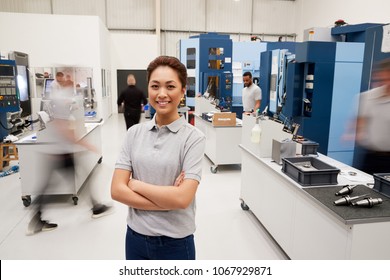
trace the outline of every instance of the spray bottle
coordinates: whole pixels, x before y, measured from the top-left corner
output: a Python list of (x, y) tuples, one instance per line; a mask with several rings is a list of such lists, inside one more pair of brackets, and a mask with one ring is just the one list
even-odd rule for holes
[(262, 133), (261, 127), (259, 121), (262, 116), (261, 114), (259, 117), (259, 110), (257, 110), (256, 115), (256, 122), (254, 127), (252, 128), (251, 133), (251, 142), (254, 143), (260, 143), (261, 135), (261, 131)]

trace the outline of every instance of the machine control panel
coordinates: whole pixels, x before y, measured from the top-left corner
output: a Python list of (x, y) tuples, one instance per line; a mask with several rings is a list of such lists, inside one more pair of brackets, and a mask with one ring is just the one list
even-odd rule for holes
[(17, 89), (16, 72), (16, 66), (14, 61), (10, 60), (0, 60), (0, 112), (10, 112), (19, 110), (19, 97)]
[(224, 73), (225, 77), (225, 89), (228, 90), (232, 90), (232, 84), (233, 74), (230, 72), (226, 72)]

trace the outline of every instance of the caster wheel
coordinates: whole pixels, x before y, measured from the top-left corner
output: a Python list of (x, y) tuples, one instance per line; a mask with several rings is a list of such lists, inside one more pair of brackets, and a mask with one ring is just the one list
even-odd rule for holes
[(31, 205), (31, 196), (29, 195), (25, 196), (22, 197), (23, 204), (26, 208), (27, 207)]
[(245, 203), (243, 200), (241, 203), (241, 206), (242, 210), (246, 211), (250, 209), (249, 208)]
[(100, 157), (99, 161), (98, 159), (98, 164), (101, 164), (102, 162), (102, 157)]
[(211, 166), (210, 169), (211, 173), (215, 174), (216, 172), (217, 174), (217, 166)]
[(78, 203), (78, 197), (76, 196), (74, 196), (72, 197), (74, 205), (77, 205)]

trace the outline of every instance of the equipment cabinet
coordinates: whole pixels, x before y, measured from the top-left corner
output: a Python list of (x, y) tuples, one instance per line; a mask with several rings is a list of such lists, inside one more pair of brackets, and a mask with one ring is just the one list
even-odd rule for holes
[(237, 125), (229, 127), (215, 127), (212, 123), (207, 121), (203, 119), (199, 116), (195, 114), (195, 126), (204, 133), (206, 137), (205, 154), (210, 160), (213, 164), (210, 169), (212, 173), (216, 173), (219, 165), (241, 164), (241, 156), (240, 152), (239, 145), (241, 141), (241, 131), (242, 127)]
[[(101, 123), (89, 123), (84, 125), (86, 126), (86, 132), (81, 138), (96, 147), (99, 153), (94, 152), (87, 150), (75, 150), (74, 157), (76, 169), (73, 178), (64, 178), (58, 177), (55, 187), (53, 187), (44, 195), (71, 195), (75, 206), (78, 202), (78, 194), (83, 185), (97, 164), (102, 162), (101, 145)], [(20, 174), (22, 195), (22, 199), (24, 206), (28, 207), (31, 203), (31, 195), (43, 195), (40, 193), (42, 180), (41, 176), (46, 173), (44, 171), (45, 166), (44, 157), (42, 153), (45, 149), (50, 149), (50, 143), (37, 143), (35, 140), (37, 135), (33, 134), (16, 142), (19, 153)]]

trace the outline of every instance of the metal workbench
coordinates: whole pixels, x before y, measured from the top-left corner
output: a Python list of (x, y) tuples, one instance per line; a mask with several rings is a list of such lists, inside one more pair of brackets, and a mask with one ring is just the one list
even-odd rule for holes
[[(85, 149), (75, 151), (74, 156), (75, 164), (76, 168), (74, 178), (59, 178), (56, 182), (56, 188), (50, 188), (44, 195), (71, 195), (75, 206), (78, 202), (78, 193), (88, 177), (98, 163), (102, 163), (101, 145), (101, 122), (99, 123), (85, 123), (85, 132), (80, 138), (86, 141), (97, 148), (101, 152), (97, 153)], [(24, 206), (28, 207), (32, 202), (31, 195), (41, 195), (41, 177), (44, 172), (45, 165), (44, 158), (42, 151), (49, 149), (52, 143), (41, 143), (37, 142), (36, 133), (33, 133), (15, 142), (18, 148), (19, 156), (20, 172), (22, 199)]]

